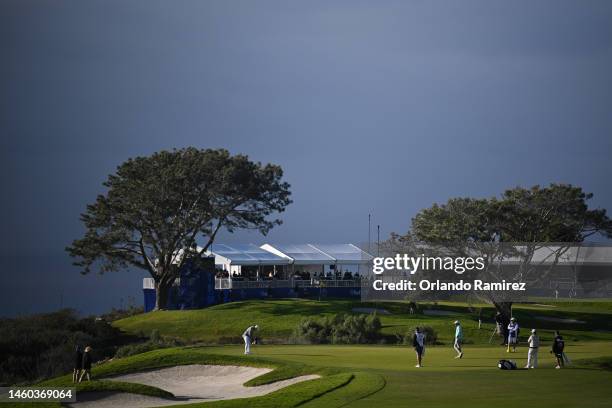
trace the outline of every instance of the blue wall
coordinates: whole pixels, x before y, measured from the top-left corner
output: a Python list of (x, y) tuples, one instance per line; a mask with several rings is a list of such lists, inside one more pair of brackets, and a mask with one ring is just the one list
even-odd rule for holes
[[(168, 297), (167, 309), (173, 310), (198, 309), (217, 304), (243, 300), (256, 299), (303, 298), (317, 299), (330, 298), (360, 298), (360, 287), (316, 288), (275, 288), (253, 289), (234, 289), (214, 290), (215, 277), (214, 259), (210, 258), (197, 267), (190, 263), (181, 270), (180, 279), (180, 285), (171, 288)], [(144, 312), (152, 311), (155, 306), (155, 289), (143, 289), (144, 295)]]

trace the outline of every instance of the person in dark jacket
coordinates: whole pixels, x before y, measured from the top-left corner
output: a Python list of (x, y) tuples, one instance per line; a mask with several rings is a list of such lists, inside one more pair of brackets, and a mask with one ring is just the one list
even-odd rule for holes
[(87, 346), (84, 351), (82, 361), (82, 371), (79, 380), (79, 384), (82, 380), (85, 375), (87, 377), (87, 381), (91, 381), (91, 373), (92, 359), (91, 352), (92, 348), (89, 346)]
[(79, 376), (82, 369), (83, 351), (81, 346), (77, 345), (75, 350), (74, 359), (73, 374), (72, 379), (73, 383), (77, 383), (79, 380)]
[(563, 357), (564, 349), (564, 341), (562, 337), (559, 332), (560, 331), (555, 331), (555, 337), (553, 341), (551, 353), (555, 355), (557, 362), (557, 366), (554, 368), (559, 369), (564, 366), (564, 355)]

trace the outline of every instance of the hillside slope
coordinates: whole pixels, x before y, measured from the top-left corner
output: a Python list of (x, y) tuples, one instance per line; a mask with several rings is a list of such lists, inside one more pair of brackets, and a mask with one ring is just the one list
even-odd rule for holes
[[(256, 300), (230, 303), (197, 310), (151, 312), (134, 316), (113, 322), (115, 326), (127, 332), (148, 334), (157, 329), (162, 335), (180, 338), (188, 341), (219, 344), (230, 343), (240, 343), (243, 330), (250, 325), (257, 323), (261, 328), (259, 335), (265, 343), (289, 342), (294, 326), (304, 317), (319, 317), (342, 313), (353, 313), (356, 308), (373, 308), (384, 309), (389, 314), (379, 314), (388, 343), (394, 341), (395, 334), (405, 334), (416, 326), (430, 326), (435, 329), (441, 342), (448, 343), (452, 340), (453, 332), (452, 322), (457, 319), (462, 321), (467, 341), (476, 344), (488, 343), (493, 327), (494, 309), (487, 305), (470, 305), (450, 302), (420, 305), (420, 313), (409, 315), (407, 304), (402, 302), (370, 304), (347, 300), (333, 300), (280, 299), (276, 300)], [(550, 337), (553, 329), (563, 330), (569, 339), (590, 340), (603, 340), (612, 339), (612, 302), (550, 302), (546, 304), (535, 303), (515, 306), (514, 313), (523, 328), (539, 328), (542, 338)], [(483, 324), (478, 328), (478, 314), (482, 316)], [(520, 334), (527, 335), (526, 329)]]

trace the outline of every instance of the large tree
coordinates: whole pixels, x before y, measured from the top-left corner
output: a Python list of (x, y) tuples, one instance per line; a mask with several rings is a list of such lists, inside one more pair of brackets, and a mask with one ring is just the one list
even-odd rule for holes
[[(493, 245), (491, 243), (520, 244), (521, 250), (511, 256), (519, 255), (521, 262), (515, 279), (520, 280), (528, 278), (535, 271), (543, 271), (531, 261), (535, 252), (547, 243), (580, 243), (593, 234), (601, 233), (608, 238), (612, 237), (612, 222), (606, 214), (605, 209), (590, 209), (587, 202), (594, 196), (590, 193), (586, 193), (579, 187), (562, 184), (552, 184), (547, 187), (535, 186), (529, 189), (518, 187), (507, 190), (498, 198), (483, 199), (461, 198), (454, 198), (441, 205), (435, 204), (431, 207), (421, 210), (412, 220), (410, 236), (419, 241), (443, 246), (468, 252), (476, 249), (491, 259), (501, 259), (500, 247), (506, 251), (515, 245)], [(491, 296), (489, 299), (501, 313), (509, 317), (511, 302)], [(551, 255), (553, 260), (546, 263), (552, 267), (567, 248), (567, 245), (555, 245)]]
[(201, 259), (212, 244), (219, 230), (223, 228), (231, 232), (236, 229), (255, 229), (264, 234), (282, 221), (275, 218), (269, 219), (270, 214), (282, 212), (291, 203), (289, 185), (282, 180), (283, 170), (276, 165), (253, 162), (243, 155), (231, 155), (225, 150), (187, 148), (178, 150), (159, 152), (147, 157), (137, 157), (126, 161), (104, 182), (105, 194), (99, 195), (94, 203), (89, 205), (81, 216), (85, 229), (84, 236), (66, 248), (84, 274), (96, 270), (101, 273), (134, 267), (147, 270), (155, 282), (156, 296), (156, 309), (165, 309), (168, 291), (186, 262)]

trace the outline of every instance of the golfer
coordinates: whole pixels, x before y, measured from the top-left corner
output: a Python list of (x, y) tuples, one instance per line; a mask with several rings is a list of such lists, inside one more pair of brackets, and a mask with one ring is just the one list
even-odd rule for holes
[(559, 332), (560, 331), (555, 331), (555, 337), (553, 341), (552, 348), (551, 352), (555, 355), (557, 362), (556, 369), (561, 369), (564, 365), (564, 341), (562, 337)]
[(419, 327), (416, 327), (412, 342), (417, 356), (417, 363), (416, 368), (422, 368), (422, 358), (424, 354), (425, 350), (425, 335), (421, 332)]
[(527, 364), (524, 368), (537, 368), (538, 360), (539, 337), (537, 334), (535, 329), (531, 329), (531, 335), (528, 339), (528, 343), (529, 347), (528, 354)]
[(462, 358), (463, 356), (462, 348), (463, 336), (463, 332), (462, 327), (459, 321), (458, 320), (454, 322), (455, 326), (455, 333), (454, 346), (453, 346), (455, 350), (458, 354), (455, 358)]
[(252, 340), (254, 332), (254, 331), (259, 329), (258, 325), (256, 324), (252, 326), (249, 326), (244, 332), (242, 336), (242, 337), (245, 343), (245, 349), (244, 354), (246, 355), (250, 354), (250, 347)]
[(510, 347), (512, 347), (512, 352), (516, 352), (516, 347), (518, 340), (519, 326), (516, 320), (516, 318), (512, 317), (508, 326), (508, 341), (507, 352), (510, 352)]

